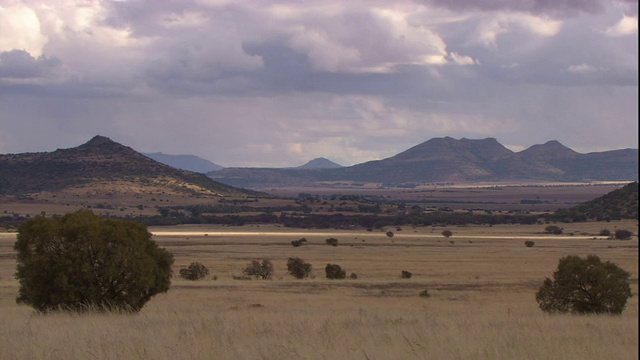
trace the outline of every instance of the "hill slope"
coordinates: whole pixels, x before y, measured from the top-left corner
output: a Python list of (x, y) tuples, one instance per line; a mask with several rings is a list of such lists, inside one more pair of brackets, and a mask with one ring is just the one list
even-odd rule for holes
[(0, 155), (0, 194), (16, 195), (40, 192), (53, 192), (81, 188), (97, 193), (134, 193), (147, 192), (151, 190), (188, 194), (200, 193), (214, 195), (233, 195), (242, 193), (241, 190), (214, 181), (204, 175), (177, 169), (155, 161), (129, 148), (102, 136), (96, 136), (86, 143), (75, 148), (61, 149), (51, 152)]
[(194, 155), (171, 155), (158, 152), (156, 153), (141, 153), (144, 155), (156, 161), (173, 167), (179, 169), (203, 174), (223, 169), (223, 167), (212, 162)]
[(603, 220), (638, 219), (638, 182), (633, 182), (619, 189), (613, 191), (600, 197), (571, 208), (558, 211), (553, 216), (560, 221), (570, 221)]

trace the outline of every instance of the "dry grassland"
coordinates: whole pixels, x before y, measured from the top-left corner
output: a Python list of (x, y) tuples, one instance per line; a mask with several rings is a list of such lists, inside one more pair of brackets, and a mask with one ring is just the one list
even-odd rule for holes
[[(0, 234), (0, 359), (638, 359), (638, 238), (627, 241), (607, 240), (596, 236), (601, 228), (625, 228), (637, 233), (637, 220), (606, 223), (564, 224), (566, 235), (555, 237), (543, 234), (544, 225), (529, 226), (511, 225), (452, 227), (453, 237), (444, 239), (441, 228), (403, 228), (390, 239), (383, 232), (309, 231), (268, 226), (151, 228), (157, 242), (175, 254), (175, 272), (195, 260), (208, 266), (212, 274), (205, 280), (191, 281), (174, 278), (170, 292), (155, 297), (137, 314), (38, 315), (26, 306), (14, 304), (18, 286), (12, 275), (16, 265), (12, 250), (15, 234)], [(633, 297), (621, 316), (549, 316), (538, 310), (534, 295), (545, 276), (551, 276), (561, 256), (595, 254), (632, 272)], [(252, 259), (271, 259), (276, 268), (273, 280), (233, 280)], [(312, 264), (315, 277), (297, 281), (285, 272), (288, 257), (299, 257)], [(357, 279), (325, 280), (324, 265), (334, 263), (358, 275)], [(308, 245), (293, 248), (289, 242), (305, 236)], [(340, 239), (337, 248), (324, 243), (329, 236)], [(414, 273), (411, 279), (401, 279), (402, 269)], [(537, 243), (531, 249), (523, 245), (530, 238)], [(426, 288), (432, 296), (426, 298), (417, 295)]]

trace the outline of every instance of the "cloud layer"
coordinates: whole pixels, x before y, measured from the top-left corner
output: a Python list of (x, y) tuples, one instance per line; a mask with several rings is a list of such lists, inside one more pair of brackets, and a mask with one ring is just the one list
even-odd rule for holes
[(630, 1), (440, 1), (226, 1), (222, 0), (172, 1), (0, 1), (0, 153), (42, 151), (75, 146), (100, 133), (140, 151), (198, 155), (225, 166), (295, 166), (321, 155), (346, 165), (390, 156), (428, 139), (443, 136), (475, 138), (493, 137), (515, 150), (554, 139), (581, 152), (638, 147), (638, 3)]

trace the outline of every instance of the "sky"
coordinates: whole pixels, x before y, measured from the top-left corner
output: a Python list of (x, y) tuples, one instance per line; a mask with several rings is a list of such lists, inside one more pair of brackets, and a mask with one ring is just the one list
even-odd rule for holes
[(284, 167), (301, 165), (316, 157), (324, 157), (344, 166), (389, 157), (434, 137), (478, 139), (493, 138), (515, 152), (553, 139), (581, 153), (638, 147), (638, 2), (625, 0), (482, 0), (315, 1), (205, 0), (33, 1), (0, 0), (0, 153), (40, 152), (77, 146), (100, 134), (138, 151), (196, 155), (226, 167)]

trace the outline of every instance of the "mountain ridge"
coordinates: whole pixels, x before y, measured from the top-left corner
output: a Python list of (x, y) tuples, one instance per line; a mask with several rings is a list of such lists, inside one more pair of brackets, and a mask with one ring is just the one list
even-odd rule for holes
[(259, 168), (228, 168), (207, 175), (221, 182), (229, 184), (241, 184), (245, 187), (254, 188), (261, 186), (297, 184), (307, 184), (342, 181), (394, 184), (445, 182), (527, 181), (557, 181), (561, 182), (580, 181), (633, 181), (638, 179), (638, 149), (625, 149), (583, 154), (576, 152), (553, 139), (541, 145), (534, 145), (519, 152), (514, 152), (505, 147), (494, 138), (457, 140), (450, 137), (443, 138), (433, 138), (388, 158), (370, 161), (337, 169), (269, 169), (270, 178), (277, 179), (274, 183), (260, 178), (268, 170)]

